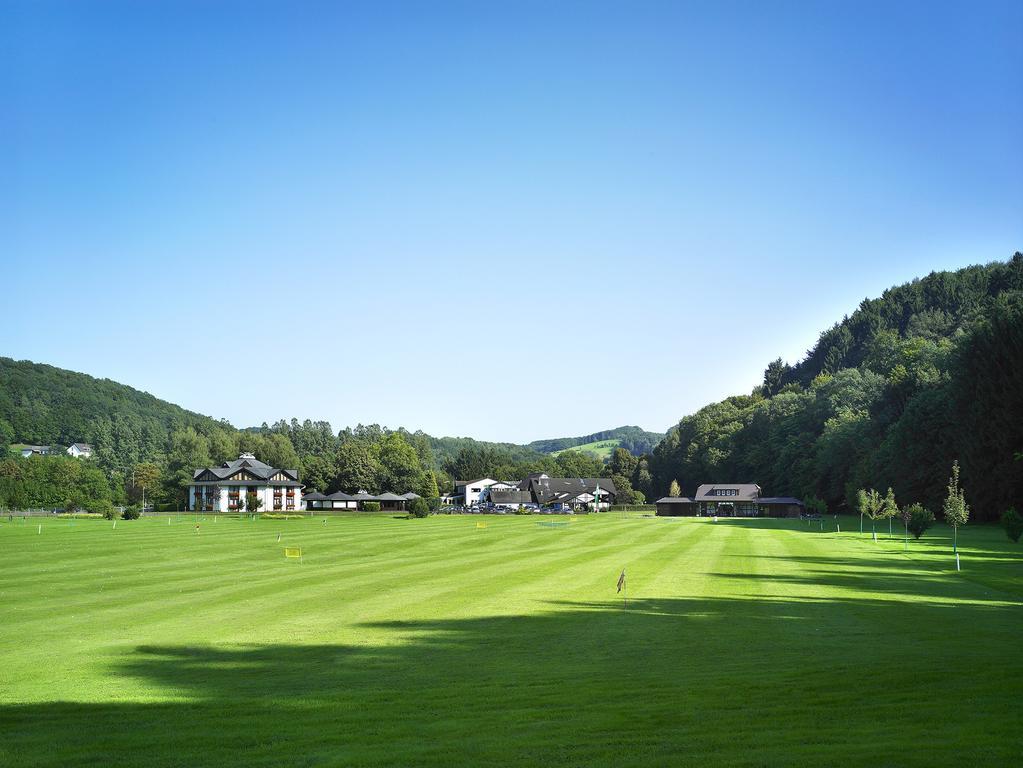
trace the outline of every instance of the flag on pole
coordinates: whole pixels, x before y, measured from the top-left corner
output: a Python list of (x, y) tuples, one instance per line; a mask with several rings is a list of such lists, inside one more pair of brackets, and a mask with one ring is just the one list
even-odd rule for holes
[(625, 587), (626, 581), (626, 573), (624, 568), (617, 582), (617, 593), (621, 593), (622, 589)]

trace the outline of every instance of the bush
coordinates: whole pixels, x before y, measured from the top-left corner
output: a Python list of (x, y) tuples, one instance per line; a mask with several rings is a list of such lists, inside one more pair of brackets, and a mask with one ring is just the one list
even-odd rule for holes
[(274, 513), (262, 513), (260, 516), (261, 519), (277, 520), (281, 520), (304, 519), (304, 516), (300, 514)]
[(121, 517), (125, 520), (138, 520), (141, 516), (141, 507), (137, 503), (124, 508)]
[(515, 511), (515, 515), (528, 515), (532, 514), (532, 509), (527, 507), (519, 506)]
[(933, 513), (919, 504), (912, 504), (908, 509), (908, 519), (906, 525), (909, 532), (913, 535), (915, 539), (919, 539), (935, 522), (935, 517)]
[(436, 512), (440, 510), (441, 506), (441, 500), (439, 496), (427, 498), (428, 509), (432, 512)]
[(412, 499), (408, 505), (409, 517), (412, 518), (425, 518), (429, 515), (430, 509), (426, 500), (420, 497)]
[(1023, 534), (1023, 517), (1015, 509), (1010, 507), (1001, 517), (1001, 522), (1009, 539), (1017, 544)]
[(381, 510), (381, 506), (380, 502), (368, 501), (363, 503), (363, 511), (370, 512), (378, 512)]

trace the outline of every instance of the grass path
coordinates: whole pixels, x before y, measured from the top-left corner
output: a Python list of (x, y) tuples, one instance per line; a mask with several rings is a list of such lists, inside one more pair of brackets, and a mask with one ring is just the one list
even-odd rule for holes
[[(858, 535), (858, 521), (843, 519), (841, 535), (796, 521), (629, 518), (604, 514), (550, 529), (531, 517), (488, 517), (486, 530), (475, 530), (476, 517), (437, 517), (411, 522), (381, 516), (282, 521), (205, 520), (197, 534), (191, 517), (121, 522), (51, 520), (0, 522), (0, 766), (129, 765), (164, 766), (493, 765), (1009, 765), (1023, 753), (1023, 672), (1015, 661), (1023, 631), (1023, 552), (995, 528), (970, 527), (960, 537), (964, 571), (955, 573), (947, 531), (940, 529), (905, 553), (902, 540)], [(614, 589), (621, 568), (628, 568), (629, 609)], [(283, 546), (302, 546), (304, 562), (283, 559)]]

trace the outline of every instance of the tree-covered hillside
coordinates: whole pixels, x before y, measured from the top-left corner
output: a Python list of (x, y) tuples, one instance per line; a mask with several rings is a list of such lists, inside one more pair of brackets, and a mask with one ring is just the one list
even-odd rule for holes
[(205, 431), (216, 428), (234, 429), (225, 423), (190, 411), (123, 384), (43, 364), (0, 357), (0, 445), (14, 442), (66, 446), (76, 442), (90, 443), (95, 447), (100, 463), (111, 468), (129, 466), (137, 462), (156, 459), (167, 451), (171, 433), (189, 427)]
[(1016, 253), (1010, 261), (933, 274), (887, 291), (878, 299), (864, 300), (853, 314), (823, 333), (804, 359), (791, 367), (778, 359), (767, 366), (763, 383), (750, 394), (730, 397), (682, 419), (655, 450), (651, 463), (656, 492), (665, 493), (676, 478), (689, 493), (704, 482), (757, 482), (769, 495), (819, 496), (832, 508), (851, 507), (858, 488), (893, 488), (899, 503), (920, 501), (939, 514), (953, 460), (962, 464), (962, 482), (977, 518), (994, 519), (1010, 506), (1023, 507), (1023, 283), (1023, 255)]
[[(0, 507), (53, 506), (77, 507), (85, 504), (137, 501), (144, 486), (149, 500), (182, 505), (194, 468), (219, 464), (246, 450), (274, 466), (297, 469), (306, 488), (324, 491), (413, 491), (429, 498), (452, 488), (454, 479), (487, 476), (516, 479), (541, 470), (557, 476), (605, 476), (628, 471), (616, 481), (624, 500), (637, 500), (628, 483), (635, 468), (637, 489), (649, 488), (649, 472), (623, 458), (607, 463), (577, 451), (565, 450), (555, 457), (518, 444), (478, 442), (469, 438), (434, 438), (424, 433), (365, 424), (335, 432), (328, 422), (290, 419), (239, 431), (227, 422), (196, 414), (128, 386), (46, 365), (0, 358)], [(84, 463), (61, 454), (43, 459), (6, 455), (9, 444), (26, 443), (65, 446), (76, 441), (94, 445), (95, 457)], [(89, 491), (72, 491), (84, 485), (87, 476)]]

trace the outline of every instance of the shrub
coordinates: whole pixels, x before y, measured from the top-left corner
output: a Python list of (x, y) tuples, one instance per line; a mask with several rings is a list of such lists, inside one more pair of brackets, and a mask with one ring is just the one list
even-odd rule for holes
[(515, 511), (515, 515), (528, 515), (532, 514), (532, 510), (527, 507), (519, 506)]
[(432, 512), (436, 512), (440, 510), (441, 506), (441, 500), (439, 496), (436, 496), (427, 498), (428, 509)]
[(818, 497), (814, 496), (810, 496), (805, 501), (805, 508), (808, 513), (815, 514), (822, 516), (826, 515), (828, 511), (827, 503)]
[(429, 515), (430, 509), (426, 500), (420, 497), (412, 499), (408, 507), (409, 513), (409, 517), (414, 518), (425, 518)]
[(381, 510), (381, 506), (380, 502), (368, 501), (363, 503), (363, 511), (370, 512), (378, 512)]
[(915, 539), (919, 539), (935, 522), (935, 517), (933, 513), (919, 504), (912, 504), (908, 509), (908, 516), (907, 527), (909, 531)]
[(141, 510), (140, 505), (134, 504), (124, 508), (121, 517), (125, 520), (138, 520), (141, 516)]
[(1023, 534), (1023, 517), (1015, 509), (1010, 507), (1001, 517), (1001, 522), (1009, 539), (1017, 544)]

